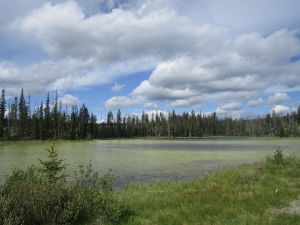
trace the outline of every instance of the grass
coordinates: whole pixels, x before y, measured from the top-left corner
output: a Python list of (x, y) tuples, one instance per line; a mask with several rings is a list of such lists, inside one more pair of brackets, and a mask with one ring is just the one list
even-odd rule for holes
[(66, 179), (70, 176), (66, 171), (66, 166), (63, 159), (59, 159), (57, 150), (53, 145), (47, 150), (49, 154), (47, 160), (40, 160), (40, 165), (36, 165), (32, 166), (26, 170), (16, 169), (7, 178), (4, 184), (0, 186), (0, 225), (61, 225), (82, 224), (88, 222), (101, 221), (101, 224), (118, 224), (132, 215), (132, 210), (123, 202), (118, 199), (113, 190), (113, 184), (115, 181), (115, 175), (110, 171), (102, 176), (97, 172), (94, 171), (91, 164), (87, 166), (80, 166), (77, 174), (70, 180)]
[(183, 183), (167, 182), (154, 182), (146, 184), (131, 185), (118, 193), (119, 197), (131, 207), (135, 210), (135, 215), (127, 222), (121, 224), (126, 225), (223, 225), (242, 225), (246, 224), (269, 225), (300, 225), (300, 216), (296, 215), (284, 214), (274, 215), (270, 209), (275, 208), (287, 207), (291, 201), (295, 200), (300, 194), (300, 160), (293, 157), (282, 157), (281, 151), (274, 153), (274, 157), (269, 157), (266, 161), (253, 164), (246, 164), (237, 168), (227, 169), (225, 171), (207, 176), (203, 179)]
[(87, 224), (150, 225), (250, 225), (300, 225), (300, 215), (284, 214), (278, 214), (276, 209), (289, 207), (289, 204), (300, 196), (300, 159), (295, 156), (284, 156), (279, 149), (260, 163), (246, 164), (236, 168), (227, 169), (222, 172), (209, 175), (204, 178), (188, 182), (154, 182), (146, 184), (131, 185), (117, 192), (113, 190), (114, 175), (109, 172), (103, 176), (93, 171), (91, 164), (86, 167), (81, 166), (78, 173), (72, 181), (67, 182), (66, 177), (64, 160), (60, 159), (54, 146), (48, 149), (49, 157), (45, 160), (40, 160), (40, 167), (31, 167), (25, 171), (17, 169), (9, 176), (4, 184), (0, 186), (0, 225), (30, 225), (35, 224), (46, 225)]

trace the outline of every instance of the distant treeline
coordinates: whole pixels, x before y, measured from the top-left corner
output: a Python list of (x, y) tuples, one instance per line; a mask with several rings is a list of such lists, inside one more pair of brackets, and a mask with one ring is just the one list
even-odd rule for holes
[(0, 98), (0, 138), (17, 140), (30, 139), (84, 139), (109, 138), (156, 137), (192, 137), (215, 136), (278, 136), (282, 137), (295, 136), (300, 136), (300, 105), (297, 112), (285, 115), (269, 114), (263, 117), (258, 117), (254, 119), (246, 119), (218, 118), (216, 113), (206, 115), (192, 111), (191, 113), (176, 114), (174, 110), (167, 115), (163, 113), (147, 114), (143, 112), (141, 116), (132, 115), (124, 117), (119, 109), (115, 117), (110, 110), (105, 122), (97, 123), (97, 119), (95, 115), (89, 112), (88, 108), (84, 104), (79, 108), (75, 105), (71, 108), (70, 112), (58, 102), (57, 93), (53, 101), (50, 102), (49, 92), (48, 94), (45, 103), (41, 102), (40, 106), (35, 106), (32, 111), (30, 107), (30, 97), (26, 100), (22, 89), (20, 96), (13, 99), (7, 102), (4, 88)]

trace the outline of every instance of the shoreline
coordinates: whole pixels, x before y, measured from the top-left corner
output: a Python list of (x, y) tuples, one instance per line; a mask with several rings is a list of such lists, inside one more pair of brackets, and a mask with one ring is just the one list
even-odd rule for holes
[(184, 182), (165, 182), (157, 181), (141, 184), (133, 184), (117, 192), (118, 196), (136, 210), (136, 215), (127, 222), (121, 223), (123, 225), (130, 225), (147, 224), (151, 225), (178, 224), (198, 225), (200, 220), (202, 224), (217, 224), (221, 225), (242, 224), (276, 225), (281, 224), (298, 225), (300, 220), (300, 214), (288, 213), (291, 212), (300, 212), (300, 207), (295, 204), (300, 195), (299, 176), (300, 178), (299, 158), (284, 165), (270, 165), (265, 161), (254, 163), (248, 163), (232, 168), (227, 168), (220, 172), (215, 172), (202, 178)]
[(258, 137), (244, 136), (206, 136), (204, 137), (152, 137), (144, 137), (122, 138), (110, 138), (88, 139), (47, 139), (43, 140), (37, 139), (23, 139), (16, 140), (2, 139), (1, 138), (0, 143), (11, 142), (16, 142), (14, 143), (23, 142), (62, 142), (64, 141), (74, 142), (97, 141), (109, 141), (114, 140), (118, 141), (123, 140), (192, 140), (244, 140), (283, 140), (287, 139), (296, 140), (300, 140), (300, 137), (293, 136), (287, 137), (265, 136)]

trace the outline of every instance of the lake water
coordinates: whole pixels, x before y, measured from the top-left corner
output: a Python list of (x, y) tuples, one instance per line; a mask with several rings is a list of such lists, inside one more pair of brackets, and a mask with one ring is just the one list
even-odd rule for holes
[[(262, 160), (265, 156), (273, 153), (277, 148), (281, 148), (285, 153), (294, 153), (299, 156), (300, 154), (300, 139), (262, 139), (250, 138), (242, 139), (238, 138), (234, 139), (216, 138), (205, 138), (201, 139), (138, 139), (116, 140), (69, 141), (56, 141), (55, 145), (59, 150), (60, 157), (64, 159), (67, 164), (70, 171), (76, 170), (80, 164), (86, 165), (91, 161), (95, 169), (104, 172), (108, 169), (112, 169), (119, 176), (118, 185), (122, 186), (134, 182), (141, 182), (160, 179), (161, 180), (188, 180), (194, 178), (203, 176), (210, 172), (222, 170), (224, 168), (238, 165), (242, 163)], [(35, 141), (33, 142), (0, 142), (0, 181), (1, 183), (14, 167), (26, 168), (33, 163), (38, 163), (38, 159), (42, 159), (46, 157), (47, 153), (44, 149), (52, 143)]]

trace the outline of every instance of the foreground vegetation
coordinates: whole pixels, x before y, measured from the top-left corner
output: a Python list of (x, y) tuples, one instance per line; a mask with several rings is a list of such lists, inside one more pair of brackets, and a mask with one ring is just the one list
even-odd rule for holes
[(284, 157), (280, 151), (277, 151), (274, 156), (270, 157), (264, 162), (245, 165), (208, 176), (203, 179), (186, 183), (176, 183), (154, 182), (150, 184), (140, 185), (132, 185), (119, 193), (121, 198), (131, 206), (136, 212), (136, 216), (131, 218), (128, 222), (121, 224), (134, 225), (139, 225), (143, 224), (152, 225), (165, 225), (169, 224), (176, 225), (236, 225), (250, 224), (263, 225), (299, 225), (300, 221), (300, 215), (292, 214), (275, 214), (271, 209), (284, 207), (288, 206), (290, 202), (296, 199), (300, 194), (300, 160), (293, 157)]
[(91, 165), (85, 167), (81, 166), (78, 174), (69, 181), (65, 166), (62, 159), (58, 158), (57, 150), (53, 146), (48, 149), (49, 155), (48, 160), (40, 160), (40, 165), (30, 167), (26, 172), (19, 169), (15, 169), (12, 174), (0, 188), (0, 225), (55, 225), (82, 224), (88, 222), (95, 222), (102, 224), (119, 224), (122, 220), (126, 220), (133, 212), (125, 203), (118, 199), (113, 190), (113, 185), (115, 178), (110, 172), (103, 176), (99, 176), (98, 172), (94, 172)]
[(40, 225), (95, 224), (150, 225), (226, 225), (240, 225), (247, 224), (270, 225), (299, 225), (300, 214), (278, 213), (278, 208), (288, 207), (290, 202), (300, 197), (300, 160), (294, 156), (284, 156), (280, 150), (276, 151), (273, 156), (268, 157), (265, 161), (253, 164), (246, 164), (236, 168), (227, 169), (222, 172), (209, 175), (202, 179), (186, 182), (161, 182), (157, 181), (147, 184), (141, 184), (131, 185), (119, 191), (113, 191), (113, 184), (116, 177), (110, 172), (102, 176), (92, 170), (92, 166), (80, 166), (79, 172), (70, 179), (63, 160), (59, 159), (57, 150), (53, 146), (48, 149), (49, 156), (47, 160), (41, 160), (39, 165), (30, 167), (26, 172), (16, 168), (12, 174), (0, 188), (0, 225)]
[(217, 117), (216, 113), (206, 115), (200, 112), (196, 113), (193, 110), (191, 113), (185, 112), (178, 115), (174, 110), (167, 115), (163, 113), (148, 114), (143, 112), (141, 116), (134, 115), (123, 117), (119, 109), (116, 115), (109, 111), (106, 120), (98, 123), (95, 115), (89, 112), (88, 108), (83, 104), (80, 108), (74, 105), (68, 110), (68, 106), (63, 106), (56, 95), (54, 99), (50, 99), (49, 92), (45, 102), (35, 106), (31, 110), (30, 98), (26, 99), (22, 88), (20, 98), (16, 97), (7, 101), (4, 88), (0, 97), (0, 139), (8, 140), (55, 139), (84, 139), (109, 138), (156, 137), (192, 137), (215, 136), (278, 136), (282, 137), (295, 136), (300, 137), (300, 106), (297, 112), (285, 115), (278, 115), (274, 113), (251, 119), (233, 119), (229, 117), (221, 118)]

